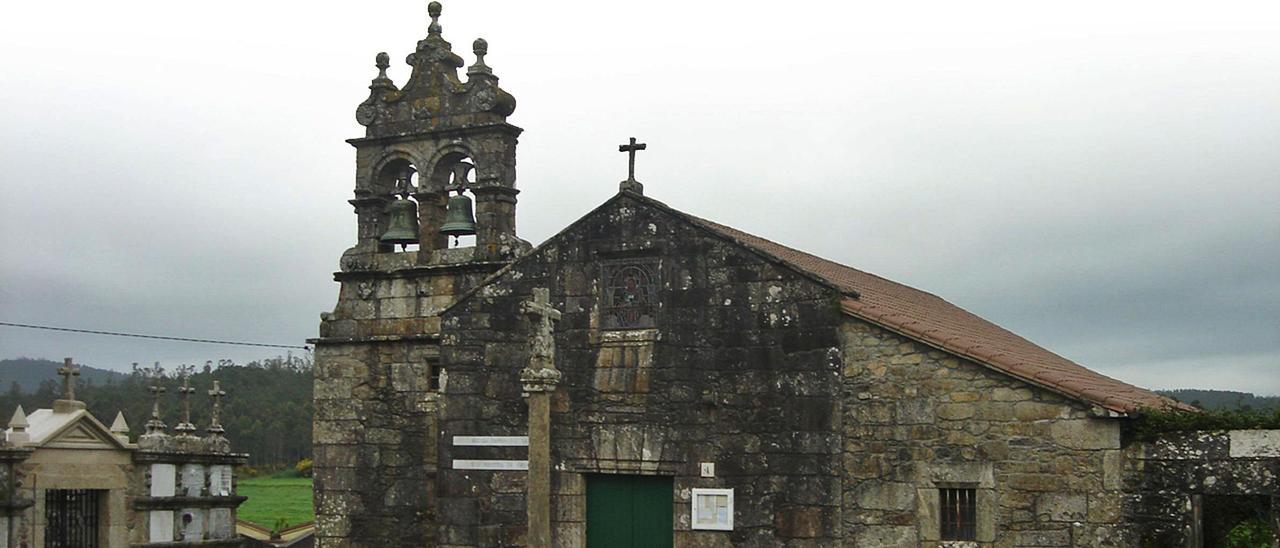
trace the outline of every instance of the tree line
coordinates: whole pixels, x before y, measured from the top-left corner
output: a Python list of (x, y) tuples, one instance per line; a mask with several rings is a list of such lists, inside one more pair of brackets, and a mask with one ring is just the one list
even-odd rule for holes
[[(286, 355), (240, 365), (228, 360), (205, 363), (204, 367), (183, 366), (166, 369), (158, 365), (144, 369), (136, 364), (130, 373), (120, 378), (96, 383), (78, 383), (76, 395), (99, 420), (109, 426), (118, 412), (123, 412), (134, 440), (145, 431), (145, 425), (151, 416), (153, 398), (147, 387), (154, 385), (166, 388), (160, 398), (161, 417), (170, 434), (181, 419), (182, 406), (179, 391), (184, 374), (189, 375), (189, 384), (195, 391), (190, 397), (191, 421), (198, 429), (197, 435), (204, 436), (211, 419), (211, 399), (208, 394), (216, 378), (225, 392), (220, 419), (235, 453), (250, 453), (250, 464), (259, 467), (292, 466), (301, 459), (311, 458), (311, 440), (313, 376), (311, 356)], [(0, 414), (7, 425), (7, 417), (20, 404), (28, 414), (38, 408), (50, 408), (54, 399), (62, 397), (63, 389), (61, 380), (44, 379), (33, 393), (25, 393), (13, 386), (0, 399)]]

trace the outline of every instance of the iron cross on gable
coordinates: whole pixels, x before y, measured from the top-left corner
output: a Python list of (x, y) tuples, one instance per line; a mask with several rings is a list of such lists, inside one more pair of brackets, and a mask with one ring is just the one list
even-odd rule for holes
[(627, 182), (635, 181), (634, 173), (635, 169), (635, 162), (636, 152), (640, 150), (646, 150), (647, 144), (643, 143), (637, 143), (636, 138), (632, 137), (629, 140), (629, 144), (619, 145), (619, 151), (629, 153), (629, 168)]
[(64, 393), (63, 398), (67, 400), (75, 400), (75, 382), (72, 377), (80, 376), (81, 372), (73, 363), (72, 358), (64, 358), (64, 366), (58, 369), (57, 372), (59, 375), (64, 377)]

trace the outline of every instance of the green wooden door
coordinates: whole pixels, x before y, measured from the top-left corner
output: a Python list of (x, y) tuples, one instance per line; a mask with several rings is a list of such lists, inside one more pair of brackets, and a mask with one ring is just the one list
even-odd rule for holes
[(665, 548), (673, 546), (673, 485), (671, 477), (618, 475), (587, 475), (587, 548)]

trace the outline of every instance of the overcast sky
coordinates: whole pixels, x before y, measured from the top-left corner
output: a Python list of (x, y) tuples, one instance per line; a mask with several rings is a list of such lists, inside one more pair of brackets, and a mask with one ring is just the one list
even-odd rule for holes
[[(681, 209), (932, 292), (1087, 366), (1153, 388), (1202, 387), (1280, 394), (1280, 10), (1274, 2), (601, 2), (445, 1), (443, 34), (470, 64), (472, 39), (483, 35), (491, 46), (486, 60), (519, 103), (511, 122), (525, 128), (519, 151), (519, 235), (537, 244), (615, 193), (627, 166), (616, 146), (632, 135), (649, 144), (636, 163), (647, 194)], [(317, 334), (319, 315), (337, 301), (331, 274), (355, 234), (353, 149), (342, 140), (363, 135), (352, 114), (366, 95), (376, 52), (390, 52), (397, 85), (409, 75), (403, 59), (426, 33), (426, 1), (21, 2), (6, 4), (0, 38), (0, 321), (296, 345)], [(0, 357), (74, 357), (85, 364), (126, 370), (130, 362), (174, 364), (274, 356), (275, 350), (56, 334), (0, 327)]]

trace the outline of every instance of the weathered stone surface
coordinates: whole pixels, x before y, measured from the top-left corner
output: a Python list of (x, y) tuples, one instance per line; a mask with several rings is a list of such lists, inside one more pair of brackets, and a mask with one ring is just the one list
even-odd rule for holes
[(1067, 522), (1082, 521), (1087, 518), (1088, 506), (1085, 494), (1071, 494), (1049, 493), (1038, 496), (1036, 505), (1037, 517), (1040, 521), (1052, 521)]
[(854, 546), (872, 546), (888, 548), (911, 548), (917, 546), (915, 527), (884, 525), (862, 527), (854, 537)]
[(912, 509), (915, 495), (915, 488), (913, 484), (869, 481), (855, 489), (855, 503), (862, 508), (877, 510), (907, 510)]
[(1050, 425), (1050, 436), (1058, 443), (1066, 447), (1074, 449), (1120, 449), (1120, 426), (1118, 422), (1086, 419), (1056, 421)]
[[(732, 487), (737, 494), (734, 531), (680, 535), (700, 545), (777, 544), (825, 546), (839, 537), (841, 431), (837, 429), (842, 361), (838, 336), (841, 313), (814, 283), (698, 229), (625, 193), (492, 280), (485, 291), (450, 308), (443, 320), (441, 358), (450, 375), (440, 417), (444, 431), (475, 433), (520, 431), (527, 415), (515, 369), (501, 364), (528, 361), (527, 326), (512, 312), (534, 287), (550, 287), (553, 306), (563, 312), (556, 334), (556, 365), (564, 377), (556, 396), (563, 394), (566, 404), (552, 409), (552, 454), (558, 470), (554, 493), (562, 494), (566, 485), (581, 492), (586, 473), (656, 474), (673, 476), (676, 486)], [(657, 257), (658, 296), (666, 303), (653, 317), (654, 326), (625, 331), (601, 329), (600, 262), (626, 259), (599, 258), (600, 251), (631, 245), (644, 242), (638, 257)], [(494, 495), (484, 472), (439, 469), (441, 485), (468, 485), (456, 495), (484, 502)], [(438, 517), (443, 529), (524, 523), (523, 507), (510, 511), (483, 512), (464, 525), (456, 511)], [(577, 534), (585, 518), (585, 507), (574, 499), (561, 499), (552, 519), (555, 533)], [(465, 317), (517, 318), (502, 330), (468, 325)], [(475, 450), (440, 445), (441, 463), (456, 458), (481, 458)], [(690, 528), (686, 501), (675, 508), (677, 534)], [(468, 348), (484, 348), (484, 356), (506, 356), (500, 360), (468, 359)], [(698, 463), (715, 463), (715, 477), (701, 478)], [(934, 421), (930, 409), (906, 410), (922, 421)], [(907, 486), (901, 506), (909, 509), (915, 490)], [(883, 422), (893, 422), (894, 406), (883, 408)], [(582, 272), (593, 276), (587, 284), (577, 281)]]
[(1234, 430), (1228, 432), (1229, 440), (1229, 455), (1233, 458), (1253, 458), (1280, 457), (1280, 430)]
[[(1088, 497), (1101, 490), (1110, 464), (1109, 487), (1119, 488), (1119, 426), (1115, 420), (1084, 418), (1088, 408), (965, 361), (939, 353), (869, 324), (851, 320), (842, 325), (842, 353), (848, 362), (841, 367), (845, 396), (843, 400), (845, 495), (842, 511), (842, 530), (852, 538), (873, 540), (869, 545), (913, 545), (918, 540), (938, 540), (938, 488), (955, 486), (976, 488), (979, 539), (997, 546), (1017, 546), (1021, 542), (1058, 542), (1066, 524), (1097, 518), (1113, 524), (1123, 501), (1119, 496)], [(871, 485), (908, 485), (911, 503), (901, 508), (902, 500), (870, 489)], [(926, 409), (934, 410), (931, 419), (921, 417)], [(905, 354), (922, 358), (898, 358)]]
[[(1271, 431), (1201, 431), (1197, 432), (1168, 432), (1151, 441), (1135, 443), (1125, 448), (1123, 485), (1126, 494), (1123, 519), (1132, 524), (1133, 533), (1143, 545), (1181, 546), (1187, 543), (1197, 506), (1206, 523), (1215, 522), (1214, 513), (1245, 501), (1260, 502), (1263, 511), (1269, 510), (1272, 517), (1280, 516), (1280, 459), (1272, 457), (1236, 457), (1231, 454), (1231, 444), (1242, 437), (1266, 439)], [(1209, 538), (1215, 531), (1205, 530), (1206, 545), (1223, 542), (1223, 538)], [(1242, 436), (1236, 432), (1252, 432)]]

